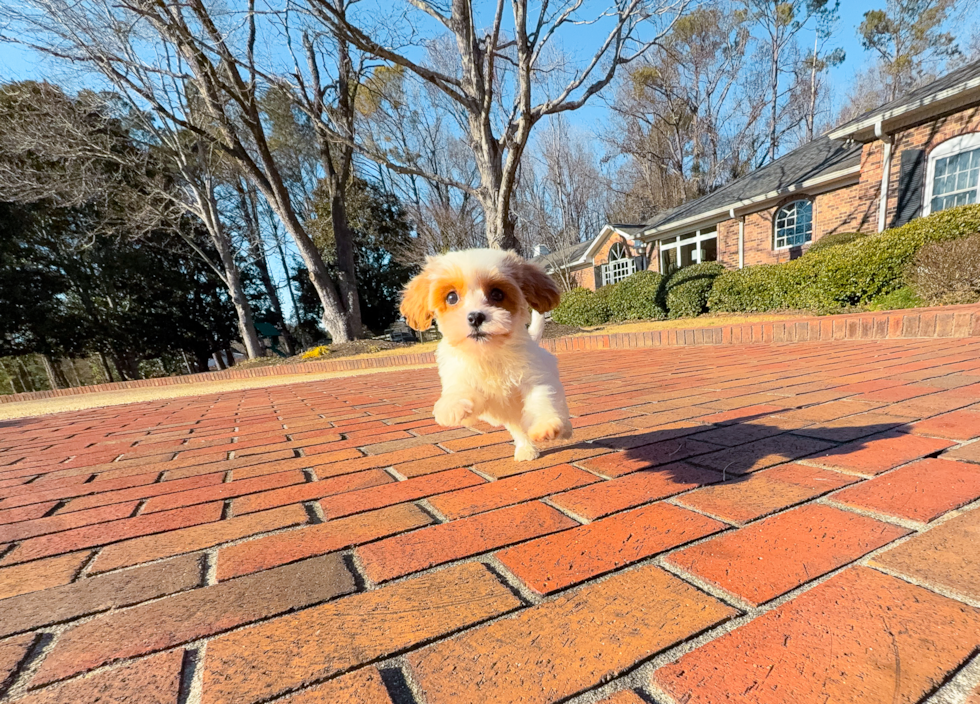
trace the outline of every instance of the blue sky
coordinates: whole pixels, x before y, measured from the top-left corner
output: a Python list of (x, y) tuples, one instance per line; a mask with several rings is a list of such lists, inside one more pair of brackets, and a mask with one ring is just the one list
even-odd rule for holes
[[(840, 21), (836, 45), (843, 47), (846, 52), (847, 57), (844, 63), (833, 70), (833, 78), (837, 92), (846, 92), (849, 82), (858, 71), (865, 66), (870, 58), (861, 46), (857, 36), (856, 29), (866, 11), (884, 7), (884, 1), (876, 2), (842, 0), (840, 10)], [(8, 44), (0, 43), (0, 80), (4, 81), (46, 78), (58, 83), (63, 68), (57, 62), (30, 51)], [(801, 44), (808, 45), (808, 38), (805, 34), (801, 39)]]
[[(831, 90), (835, 100), (834, 111), (845, 97), (855, 76), (872, 61), (872, 57), (861, 47), (857, 34), (857, 27), (866, 11), (885, 7), (885, 0), (872, 1), (864, 0), (841, 0), (838, 29), (833, 46), (839, 46), (846, 51), (846, 60), (831, 71)], [(64, 85), (70, 92), (83, 86), (73, 84), (76, 75), (58, 62), (37, 53), (8, 44), (0, 42), (0, 82), (33, 79), (43, 79)], [(571, 123), (583, 131), (601, 132), (608, 117), (607, 113), (600, 100), (594, 98), (586, 108), (568, 116)], [(813, 39), (812, 31), (805, 30), (799, 40), (803, 47), (811, 46)], [(274, 258), (270, 263), (275, 277), (282, 283), (282, 270)], [(290, 242), (286, 245), (296, 259)], [(285, 297), (284, 306), (290, 308), (289, 301)], [(386, 0), (377, 0), (382, 8)], [(962, 31), (961, 38), (966, 40), (966, 32)]]

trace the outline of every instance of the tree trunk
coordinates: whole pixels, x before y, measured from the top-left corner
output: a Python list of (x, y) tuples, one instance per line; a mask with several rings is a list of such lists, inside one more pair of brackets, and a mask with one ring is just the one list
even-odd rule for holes
[(353, 333), (350, 329), (347, 313), (344, 309), (336, 288), (330, 277), (325, 264), (319, 252), (294, 213), (279, 212), (279, 215), (294, 241), (308, 271), (310, 280), (317, 293), (323, 307), (322, 324), (330, 335), (333, 343), (343, 343), (354, 339)]
[(779, 76), (778, 59), (779, 61), (778, 48), (774, 41), (772, 48), (771, 66), (770, 85), (771, 94), (770, 115), (771, 124), (770, 125), (768, 158), (770, 163), (776, 159), (777, 145), (778, 92)]
[(510, 211), (508, 197), (508, 205), (502, 205), (498, 197), (481, 199), (484, 211), (486, 236), (489, 246), (494, 249), (510, 250), (520, 253), (520, 244), (516, 236), (514, 223)]
[(108, 361), (103, 351), (99, 350), (98, 357), (100, 362), (101, 368), (105, 376), (107, 383), (112, 383), (114, 380)]
[[(274, 284), (270, 273), (264, 245), (259, 227), (258, 213), (256, 207), (257, 194), (251, 184), (244, 184), (239, 180), (236, 184), (239, 195), (240, 208), (244, 221), (246, 234), (253, 259), (271, 304), (275, 320), (282, 331), (282, 341), (286, 354), (293, 355), (292, 337), (286, 325), (277, 288)], [(286, 273), (288, 282), (288, 269)]]
[(218, 370), (225, 370), (226, 368), (225, 362), (222, 360), (222, 356), (219, 351), (215, 351), (212, 355), (212, 357), (215, 362), (217, 366)]
[(234, 367), (235, 363), (233, 352), (231, 349), (225, 349), (224, 352), (226, 360), (226, 366), (229, 368)]
[(2, 370), (7, 379), (11, 389), (12, 394), (18, 393), (14, 384), (14, 378), (12, 373), (7, 370), (5, 363), (1, 358), (0, 361), (0, 370)]
[[(68, 381), (70, 386), (80, 387), (82, 385), (73, 359), (69, 358), (61, 362), (64, 367), (66, 364), (71, 373), (69, 376), (66, 371), (66, 378)], [(74, 380), (71, 379), (73, 375)]]
[(334, 234), (338, 274), (338, 285), (347, 313), (347, 322), (352, 339), (361, 337), (362, 324), (357, 286), (353, 239), (353, 233), (350, 229), (347, 218), (343, 189), (332, 190), (331, 205), (331, 222)]
[(194, 189), (202, 218), (219, 255), (224, 273), (224, 281), (237, 314), (239, 331), (248, 355), (250, 359), (262, 356), (262, 349), (255, 327), (252, 308), (245, 295), (240, 272), (234, 257), (231, 239), (222, 222), (211, 184), (207, 183), (202, 186)]
[(61, 388), (58, 381), (52, 361), (47, 354), (40, 354), (40, 356), (48, 381), (50, 389), (55, 390)]
[(292, 286), (290, 270), (288, 260), (282, 242), (276, 237), (276, 245), (281, 262), (285, 273), (285, 281), (287, 289), (293, 309), (294, 318), (298, 324), (299, 318), (299, 309), (294, 290)]
[(230, 297), (237, 313), (239, 331), (242, 337), (247, 354), (250, 359), (262, 356), (262, 349), (255, 326), (252, 309), (245, 295), (240, 273), (236, 264), (228, 242), (222, 241), (218, 248), (219, 253), (223, 266)]

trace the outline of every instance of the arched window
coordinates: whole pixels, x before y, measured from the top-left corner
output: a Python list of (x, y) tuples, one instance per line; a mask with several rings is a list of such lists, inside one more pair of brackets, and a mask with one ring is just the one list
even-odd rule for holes
[(926, 186), (926, 194), (923, 215), (953, 207), (980, 202), (978, 179), (980, 175), (980, 133), (972, 133), (947, 140), (933, 150), (929, 158)]
[(616, 283), (634, 273), (636, 269), (635, 261), (630, 255), (628, 250), (622, 242), (617, 242), (610, 248), (608, 256), (608, 263), (602, 266), (602, 285), (607, 285)]
[(774, 249), (782, 249), (802, 245), (812, 240), (812, 202), (808, 200), (798, 200), (786, 204), (778, 210), (775, 218)]

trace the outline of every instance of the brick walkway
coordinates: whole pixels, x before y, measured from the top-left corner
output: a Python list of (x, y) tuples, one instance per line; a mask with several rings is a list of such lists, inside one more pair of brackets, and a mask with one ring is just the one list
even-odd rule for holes
[(0, 693), (2, 702), (252, 704), (506, 702), (755, 702), (778, 703), (963, 701), (979, 679), (980, 592), (980, 339), (868, 341), (572, 353), (560, 357), (577, 437), (530, 463), (513, 463), (506, 433), (438, 428), (429, 414), (439, 388), (432, 369), (247, 390), (0, 423)]

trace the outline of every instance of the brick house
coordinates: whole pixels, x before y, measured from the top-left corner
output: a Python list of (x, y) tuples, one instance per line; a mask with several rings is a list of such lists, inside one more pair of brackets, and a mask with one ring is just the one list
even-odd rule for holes
[(617, 281), (641, 267), (656, 271), (706, 261), (720, 261), (731, 268), (783, 262), (800, 256), (815, 241), (828, 234), (843, 232), (875, 232), (907, 223), (910, 219), (958, 205), (980, 202), (980, 61), (952, 72), (922, 88), (848, 122), (805, 145), (707, 195), (664, 212), (641, 225), (607, 225), (593, 241), (574, 247), (574, 261), (563, 252), (535, 259), (556, 275), (566, 274), (580, 285), (593, 289)]

